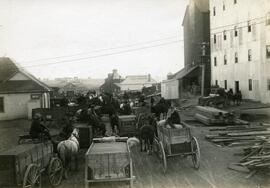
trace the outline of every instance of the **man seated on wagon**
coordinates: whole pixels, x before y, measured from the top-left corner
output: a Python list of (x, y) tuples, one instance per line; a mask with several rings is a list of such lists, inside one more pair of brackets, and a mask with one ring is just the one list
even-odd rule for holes
[(96, 113), (95, 110), (95, 106), (93, 105), (91, 105), (88, 111), (89, 119), (89, 124), (93, 126), (93, 131), (96, 133), (100, 131), (101, 131), (102, 136), (105, 136), (106, 131), (106, 127), (105, 126), (101, 121), (99, 117)]
[(64, 140), (68, 139), (71, 135), (72, 132), (74, 128), (72, 125), (71, 120), (66, 117), (64, 118), (62, 118), (62, 122), (61, 123), (63, 124), (63, 128), (60, 134), (60, 137), (64, 139)]
[(181, 119), (179, 113), (177, 112), (175, 107), (174, 106), (173, 104), (169, 109), (168, 111), (167, 118), (167, 125), (168, 123), (171, 127), (175, 127), (175, 124), (180, 125), (181, 123)]
[(40, 122), (41, 116), (40, 114), (35, 114), (33, 118), (33, 119), (29, 133), (31, 137), (31, 138), (35, 139), (36, 138), (44, 138), (44, 136), (51, 140), (51, 135), (50, 137), (49, 129)]

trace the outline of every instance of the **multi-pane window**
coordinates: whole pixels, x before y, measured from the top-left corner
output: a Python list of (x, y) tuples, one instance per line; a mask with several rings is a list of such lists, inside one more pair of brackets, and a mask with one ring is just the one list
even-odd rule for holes
[(235, 52), (235, 63), (238, 63), (238, 54), (239, 53)]
[(267, 90), (270, 91), (270, 79), (267, 79)]
[(238, 30), (236, 25), (234, 28), (234, 36), (237, 37), (238, 35)]
[(217, 66), (217, 57), (214, 57), (214, 66)]
[(216, 7), (213, 7), (213, 16), (216, 16)]
[(270, 12), (268, 12), (266, 16), (266, 25), (270, 25)]
[(227, 36), (226, 31), (223, 31), (223, 39), (226, 40), (227, 40)]
[(224, 80), (224, 89), (227, 90), (227, 80)]
[(4, 98), (2, 97), (0, 97), (0, 112), (4, 112)]
[(224, 58), (224, 65), (228, 64), (227, 63), (227, 55), (225, 53)]
[(248, 24), (248, 32), (251, 32), (252, 28), (251, 24), (250, 23), (249, 21)]
[(248, 61), (251, 61), (252, 59), (252, 52), (250, 48), (248, 51)]
[(266, 58), (270, 58), (270, 45), (267, 45), (266, 48)]
[(249, 79), (248, 81), (248, 85), (249, 91), (252, 91), (252, 79)]

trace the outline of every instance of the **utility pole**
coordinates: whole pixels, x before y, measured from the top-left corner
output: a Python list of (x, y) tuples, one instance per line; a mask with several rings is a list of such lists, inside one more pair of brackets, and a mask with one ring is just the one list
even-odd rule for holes
[(205, 84), (205, 60), (204, 62), (206, 55), (206, 45), (209, 45), (209, 43), (206, 43), (204, 42), (200, 44), (202, 45), (201, 48), (202, 51), (201, 60), (202, 76), (201, 81), (201, 96), (204, 96), (205, 90), (204, 92)]

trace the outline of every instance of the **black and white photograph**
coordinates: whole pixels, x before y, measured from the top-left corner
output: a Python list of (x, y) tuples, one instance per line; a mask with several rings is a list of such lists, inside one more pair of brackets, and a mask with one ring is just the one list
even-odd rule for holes
[(270, 188), (270, 0), (0, 0), (0, 188), (208, 188)]

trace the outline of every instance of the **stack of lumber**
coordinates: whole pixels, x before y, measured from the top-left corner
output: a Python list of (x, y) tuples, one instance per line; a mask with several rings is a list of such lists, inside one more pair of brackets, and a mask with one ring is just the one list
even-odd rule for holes
[(265, 125), (236, 125), (234, 126), (229, 126), (220, 128), (216, 128), (210, 129), (211, 133), (211, 134), (206, 135), (205, 138), (218, 145), (235, 146), (244, 146), (253, 144), (258, 143), (260, 143), (266, 139), (270, 137), (270, 127)]
[[(236, 123), (236, 118), (234, 113), (232, 113), (222, 110), (211, 107), (205, 106), (196, 106), (196, 110), (195, 119), (200, 122), (206, 125), (212, 126), (215, 125), (223, 125), (232, 124)], [(241, 123), (243, 122), (238, 122)], [(238, 119), (237, 121), (239, 121)]]
[(270, 168), (270, 139), (267, 139), (262, 142), (258, 144), (254, 144), (248, 147), (244, 147), (242, 155), (245, 156), (237, 163), (230, 164), (228, 167), (230, 169), (239, 171), (244, 172), (250, 172), (250, 175), (247, 177), (249, 177), (255, 173), (259, 170), (261, 170), (265, 168)]

